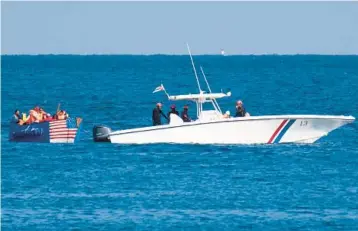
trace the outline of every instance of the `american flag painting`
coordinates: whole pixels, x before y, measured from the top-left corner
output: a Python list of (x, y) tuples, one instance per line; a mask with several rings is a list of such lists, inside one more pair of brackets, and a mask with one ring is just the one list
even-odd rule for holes
[(76, 120), (70, 118), (66, 120), (57, 120), (51, 121), (49, 122), (49, 126), (50, 132), (49, 130), (50, 139), (50, 143), (74, 143), (76, 136), (77, 131)]

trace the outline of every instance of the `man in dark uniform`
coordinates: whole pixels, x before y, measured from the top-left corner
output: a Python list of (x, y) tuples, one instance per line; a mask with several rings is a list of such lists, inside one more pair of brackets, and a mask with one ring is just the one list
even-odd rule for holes
[(172, 113), (177, 115), (178, 116), (179, 116), (179, 112), (177, 111), (176, 110), (176, 106), (175, 105), (171, 105), (171, 111), (168, 112), (167, 116), (169, 123), (170, 121), (170, 114), (172, 114)]
[(239, 100), (238, 102), (237, 100), (236, 107), (236, 112), (235, 117), (245, 117), (246, 111), (241, 100)]
[(162, 108), (162, 104), (161, 103), (157, 103), (156, 107), (153, 110), (152, 116), (153, 126), (160, 125), (161, 125), (161, 115), (168, 120), (168, 119), (162, 111), (161, 108)]
[(181, 117), (184, 122), (190, 122), (191, 120), (188, 114), (188, 105), (185, 105), (182, 112), (181, 113)]

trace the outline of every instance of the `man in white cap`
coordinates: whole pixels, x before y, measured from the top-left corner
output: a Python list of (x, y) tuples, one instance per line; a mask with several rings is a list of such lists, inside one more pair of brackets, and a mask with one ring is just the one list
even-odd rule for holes
[(162, 105), (161, 103), (157, 103), (155, 108), (153, 110), (152, 116), (153, 126), (161, 125), (161, 115), (165, 117), (168, 121), (168, 119), (162, 111), (161, 108), (162, 110)]
[(236, 112), (235, 117), (245, 117), (246, 111), (243, 105), (243, 102), (240, 100), (238, 100), (236, 104)]

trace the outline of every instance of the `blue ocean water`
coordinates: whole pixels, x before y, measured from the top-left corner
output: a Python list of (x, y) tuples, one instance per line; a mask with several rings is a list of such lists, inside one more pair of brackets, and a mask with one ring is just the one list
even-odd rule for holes
[[(356, 122), (333, 132), (312, 145), (243, 145), (239, 146), (189, 145), (117, 145), (92, 142), (91, 131), (94, 124), (105, 124), (113, 128), (118, 129), (150, 125), (152, 109), (157, 101), (163, 101), (165, 112), (172, 103), (167, 101), (163, 93), (152, 94), (153, 89), (163, 83), (170, 94), (197, 93), (196, 83), (188, 56), (46, 56), (2, 56), (1, 123), (1, 170), (2, 230), (247, 230), (358, 230), (358, 127)], [(197, 66), (202, 65), (214, 92), (231, 88), (233, 96), (219, 101), (223, 111), (230, 110), (234, 112), (235, 100), (242, 99), (250, 115), (291, 114), (325, 114), (358, 116), (358, 56), (193, 56)], [(83, 117), (85, 131), (79, 143), (67, 145), (57, 144), (8, 143), (8, 121), (16, 107), (25, 112), (36, 105), (40, 105), (50, 112), (55, 112), (58, 103), (73, 116)], [(190, 115), (195, 116), (193, 104)], [(176, 105), (181, 108), (181, 102)]]

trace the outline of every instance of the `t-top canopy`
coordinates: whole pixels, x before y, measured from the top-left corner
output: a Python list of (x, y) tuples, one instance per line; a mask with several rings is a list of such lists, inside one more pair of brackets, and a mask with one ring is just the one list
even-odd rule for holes
[(209, 93), (193, 94), (183, 95), (169, 96), (168, 94), (168, 99), (171, 100), (185, 100), (202, 101), (209, 100), (226, 97), (230, 97), (231, 96), (231, 92), (227, 92), (229, 93)]

